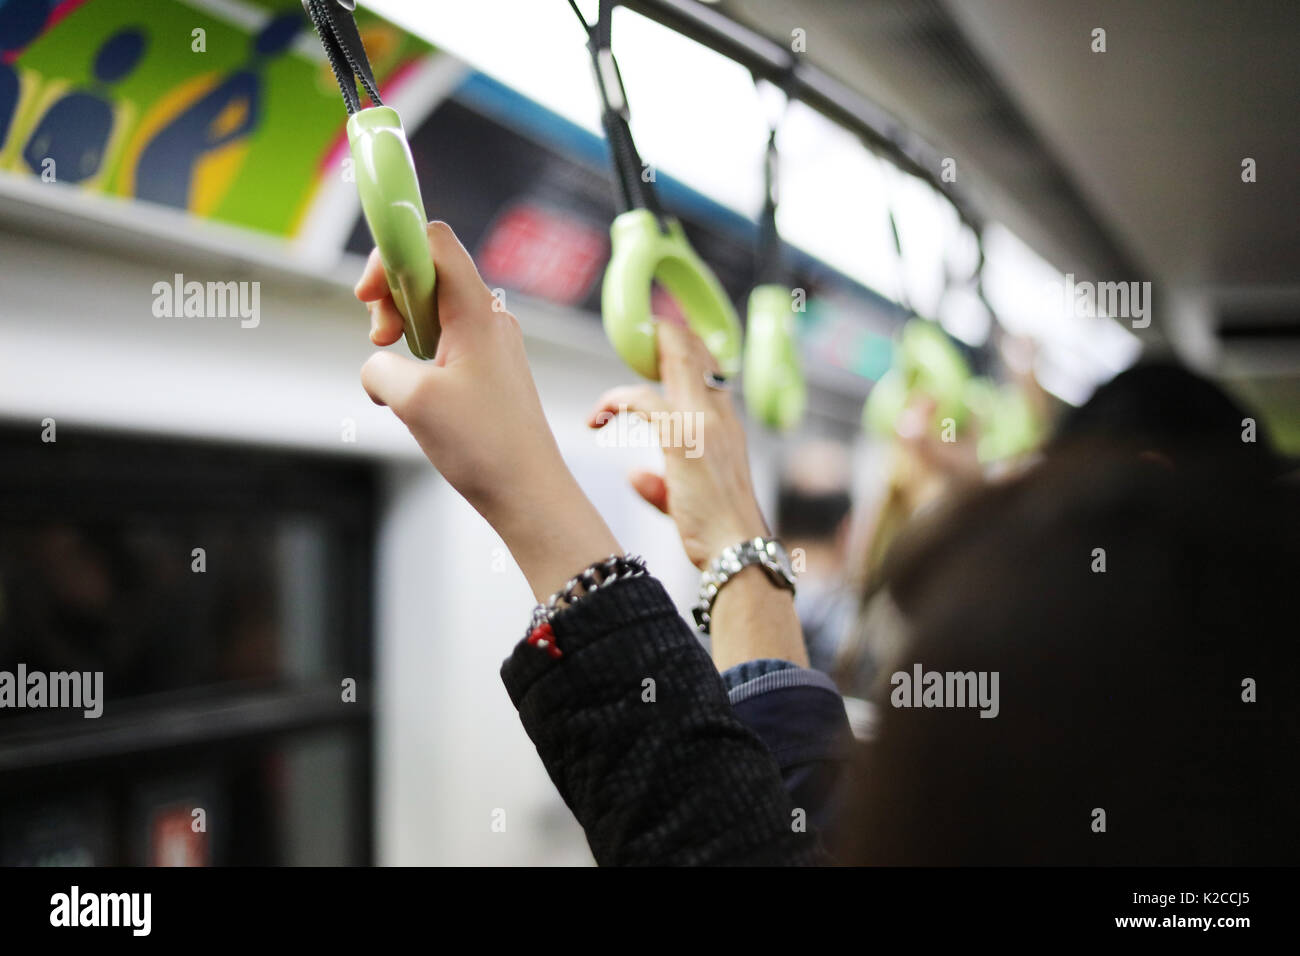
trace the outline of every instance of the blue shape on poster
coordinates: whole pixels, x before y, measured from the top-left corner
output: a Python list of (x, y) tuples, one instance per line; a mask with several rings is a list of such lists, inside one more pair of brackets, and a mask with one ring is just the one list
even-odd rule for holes
[(114, 126), (114, 111), (107, 87), (123, 78), (135, 68), (144, 52), (145, 40), (143, 32), (135, 28), (127, 28), (113, 35), (101, 47), (91, 68), (96, 82), (94, 88), (71, 91), (53, 104), (40, 120), (23, 153), (24, 161), (33, 172), (40, 173), (45, 159), (54, 160), (57, 180), (77, 184), (99, 171)]
[[(255, 39), (252, 56), (245, 67), (233, 73), (196, 101), (159, 132), (142, 151), (135, 174), (137, 197), (178, 208), (188, 208), (191, 183), (196, 165), (206, 154), (251, 134), (260, 122), (261, 74), (267, 59), (286, 50), (305, 22), (300, 10), (273, 16)], [(224, 111), (242, 100), (246, 103), (245, 115), (237, 126), (223, 133), (214, 132), (213, 125)]]
[(4, 61), (7, 55), (20, 50), (37, 37), (43, 29), (55, 0), (0, 0), (0, 147), (6, 142), (17, 108), (20, 90), (19, 76), (16, 69)]

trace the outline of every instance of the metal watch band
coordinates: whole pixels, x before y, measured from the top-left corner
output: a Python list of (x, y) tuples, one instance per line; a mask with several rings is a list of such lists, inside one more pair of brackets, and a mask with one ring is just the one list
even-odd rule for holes
[(602, 561), (595, 563), (567, 582), (565, 587), (553, 594), (545, 604), (538, 604), (534, 609), (529, 625), (530, 633), (549, 621), (561, 610), (578, 602), (582, 596), (622, 579), (649, 575), (642, 557), (632, 555), (611, 555)]
[(712, 607), (722, 587), (732, 578), (745, 568), (754, 565), (762, 566), (773, 585), (787, 589), (793, 594), (796, 589), (794, 573), (784, 548), (776, 538), (757, 537), (726, 548), (716, 557), (702, 573), (698, 599), (692, 613), (698, 629), (707, 635), (710, 631)]

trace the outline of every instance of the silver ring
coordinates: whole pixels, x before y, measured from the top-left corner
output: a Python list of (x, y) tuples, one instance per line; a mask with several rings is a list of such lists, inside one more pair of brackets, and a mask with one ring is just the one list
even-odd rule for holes
[(716, 372), (707, 370), (704, 374), (704, 378), (706, 386), (711, 389), (721, 391), (726, 391), (730, 389), (730, 384), (727, 378)]

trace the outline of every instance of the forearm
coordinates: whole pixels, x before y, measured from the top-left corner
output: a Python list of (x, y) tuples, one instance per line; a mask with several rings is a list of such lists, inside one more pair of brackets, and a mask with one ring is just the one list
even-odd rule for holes
[(761, 567), (751, 566), (738, 573), (719, 591), (711, 612), (710, 634), (715, 665), (721, 671), (746, 661), (768, 658), (785, 660), (802, 667), (809, 665), (800, 622), (795, 611), (793, 593), (773, 584)]
[(562, 588), (573, 575), (597, 561), (623, 551), (617, 540), (568, 470), (562, 464), (522, 487), (507, 500), (490, 507), (485, 515), (501, 536), (527, 580), (537, 600), (542, 603)]

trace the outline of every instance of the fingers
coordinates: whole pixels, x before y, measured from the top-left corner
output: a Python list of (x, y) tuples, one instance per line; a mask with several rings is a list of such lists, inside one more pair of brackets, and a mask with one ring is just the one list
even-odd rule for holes
[(927, 396), (921, 396), (907, 405), (895, 424), (896, 433), (905, 442), (925, 439), (928, 435), (938, 403)]
[(669, 514), (667, 485), (664, 476), (645, 470), (633, 470), (628, 477), (633, 489), (646, 501), (664, 514)]
[(610, 389), (602, 395), (588, 416), (587, 423), (590, 428), (600, 428), (618, 414), (624, 412), (647, 416), (656, 412), (667, 412), (668, 406), (662, 397), (653, 387), (646, 385), (628, 385)]
[(354, 295), (367, 306), (370, 319), (370, 341), (377, 346), (388, 346), (401, 338), (404, 330), (404, 321), (391, 296), (381, 257), (377, 246), (369, 255), (361, 277), (354, 289)]
[(389, 295), (389, 290), (383, 266), (378, 247), (375, 247), (369, 255), (361, 277), (354, 288), (354, 295), (362, 302), (372, 302)]
[(440, 315), (445, 323), (454, 321), (457, 316), (492, 305), (493, 299), (491, 292), (481, 278), (471, 257), (451, 228), (445, 222), (433, 221), (428, 224), (427, 231), (437, 274), (437, 294)]
[(709, 388), (705, 383), (705, 373), (718, 370), (716, 361), (701, 339), (687, 326), (660, 322), (656, 324), (660, 371), (667, 397), (674, 406), (695, 409), (705, 408), (717, 394), (725, 394)]
[[(457, 316), (492, 304), (492, 294), (480, 277), (471, 257), (449, 226), (445, 222), (435, 221), (427, 224), (429, 245), (437, 276), (436, 292), (440, 317), (444, 323), (454, 322)], [(371, 341), (377, 345), (389, 345), (401, 337), (403, 319), (393, 303), (382, 259), (377, 247), (371, 251), (361, 277), (354, 289), (354, 296), (371, 307)]]
[(390, 295), (367, 303), (371, 323), (370, 340), (375, 346), (388, 346), (399, 340), (404, 332), (403, 319)]
[(389, 406), (403, 420), (406, 413), (435, 379), (441, 370), (427, 363), (420, 363), (391, 352), (377, 352), (366, 361), (361, 370), (362, 385), (374, 404)]

